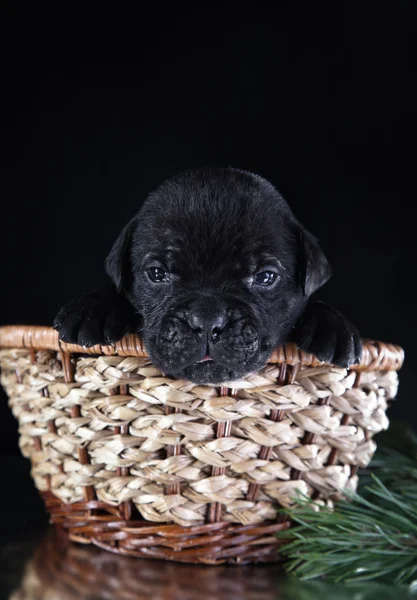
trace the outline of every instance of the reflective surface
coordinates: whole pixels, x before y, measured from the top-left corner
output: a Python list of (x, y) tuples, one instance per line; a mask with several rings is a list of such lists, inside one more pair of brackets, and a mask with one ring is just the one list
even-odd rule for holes
[(24, 568), (19, 587), (10, 597), (14, 600), (41, 600), (55, 598), (62, 600), (89, 599), (95, 598), (132, 600), (158, 598), (201, 600), (241, 599), (254, 600), (268, 600), (277, 597), (276, 590), (279, 573), (276, 567), (205, 567), (123, 557), (92, 547), (69, 543), (51, 531), (37, 547)]
[[(33, 550), (32, 555), (24, 560), (26, 546), (10, 545), (8, 553), (9, 572), (4, 579), (13, 585), (0, 597), (12, 600), (156, 600), (268, 600), (281, 598), (289, 600), (374, 600), (400, 600), (413, 597), (404, 589), (378, 584), (365, 584), (350, 586), (320, 582), (301, 582), (285, 577), (277, 566), (199, 566), (124, 557), (91, 547), (68, 542), (51, 529)], [(18, 578), (13, 577), (13, 570), (17, 568), (21, 572)]]

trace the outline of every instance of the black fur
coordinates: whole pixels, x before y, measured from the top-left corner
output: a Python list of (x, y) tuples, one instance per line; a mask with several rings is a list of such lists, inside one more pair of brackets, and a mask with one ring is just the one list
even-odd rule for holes
[[(164, 183), (151, 194), (138, 213), (122, 231), (106, 260), (106, 269), (114, 284), (111, 288), (99, 290), (72, 302), (61, 310), (54, 322), (62, 340), (87, 346), (115, 342), (128, 331), (140, 331), (152, 361), (166, 374), (200, 383), (218, 383), (239, 378), (262, 367), (275, 346), (293, 339), (306, 351), (314, 353), (321, 360), (344, 366), (360, 361), (361, 343), (358, 332), (335, 308), (310, 300), (310, 296), (330, 278), (330, 268), (315, 238), (301, 226), (282, 197), (270, 183), (253, 173), (231, 169), (203, 169), (180, 175)], [(265, 271), (273, 272), (278, 280), (271, 286), (261, 286), (254, 276)], [(157, 268), (167, 273), (166, 280), (154, 283), (149, 276), (149, 268)], [(212, 360), (200, 362), (208, 354)]]

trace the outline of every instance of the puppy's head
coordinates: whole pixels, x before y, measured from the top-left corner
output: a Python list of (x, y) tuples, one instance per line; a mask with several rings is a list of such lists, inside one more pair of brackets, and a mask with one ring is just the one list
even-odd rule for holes
[(262, 367), (267, 361), (274, 347), (286, 341), (309, 296), (330, 277), (329, 266), (316, 241), (296, 220), (285, 201), (270, 183), (256, 175), (235, 169), (203, 169), (179, 176), (162, 184), (147, 200), (139, 212), (125, 228), (115, 243), (106, 261), (107, 271), (119, 289), (125, 293), (142, 317), (144, 343), (152, 360), (165, 374), (199, 383), (218, 383), (235, 380)]

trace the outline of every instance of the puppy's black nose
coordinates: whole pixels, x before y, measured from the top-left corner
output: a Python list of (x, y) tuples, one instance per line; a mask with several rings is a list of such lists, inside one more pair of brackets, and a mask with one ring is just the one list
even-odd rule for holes
[(195, 331), (199, 333), (207, 332), (208, 334), (215, 335), (221, 332), (224, 328), (226, 324), (227, 320), (226, 315), (221, 314), (217, 315), (194, 314), (189, 317), (188, 322), (191, 328)]
[(227, 322), (226, 306), (221, 301), (216, 298), (203, 298), (192, 303), (188, 310), (187, 321), (191, 328), (198, 333), (205, 333), (215, 338), (224, 328)]

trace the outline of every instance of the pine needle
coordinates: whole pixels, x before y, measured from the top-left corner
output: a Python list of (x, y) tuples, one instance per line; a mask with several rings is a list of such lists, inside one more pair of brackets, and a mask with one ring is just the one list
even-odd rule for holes
[(294, 526), (289, 530), (278, 534), (280, 538), (289, 540), (281, 549), (282, 554), (288, 559), (286, 567), (288, 572), (303, 580), (309, 580), (324, 577), (331, 581), (356, 583), (376, 580), (398, 584), (411, 584), (417, 581), (417, 437), (408, 431), (407, 438), (408, 442), (407, 451), (389, 447), (381, 447), (371, 465), (362, 475), (362, 484), (358, 493), (346, 492), (347, 499), (340, 501), (333, 510), (320, 507), (320, 511), (314, 510), (314, 502), (308, 498), (299, 496), (295, 508), (282, 510), (294, 520)]

